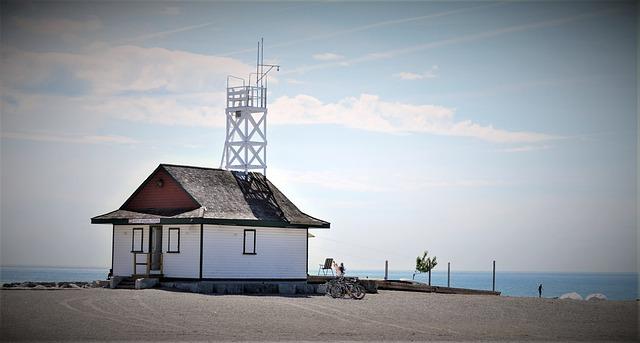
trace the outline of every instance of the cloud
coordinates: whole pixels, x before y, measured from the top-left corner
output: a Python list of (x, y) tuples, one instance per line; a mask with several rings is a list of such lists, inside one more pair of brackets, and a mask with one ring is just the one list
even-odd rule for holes
[(119, 41), (124, 43), (139, 42), (147, 40), (156, 38), (160, 38), (171, 35), (177, 33), (189, 31), (206, 27), (210, 26), (214, 24), (213, 22), (204, 23), (195, 25), (191, 25), (174, 29), (155, 32), (142, 35), (131, 38), (129, 38)]
[(540, 133), (521, 131), (511, 131), (495, 128), (491, 125), (483, 125), (467, 120), (458, 120), (454, 119), (455, 109), (434, 105), (419, 105), (404, 103), (383, 101), (377, 95), (362, 94), (358, 97), (349, 97), (334, 103), (324, 103), (318, 99), (307, 95), (298, 95), (294, 97), (283, 96), (274, 101), (270, 109), (270, 124), (333, 124), (363, 130), (390, 133), (425, 133), (448, 136), (468, 137), (496, 143), (526, 143), (539, 142), (559, 138), (551, 135)]
[(277, 184), (288, 184), (288, 183), (317, 186), (324, 189), (332, 190), (356, 192), (412, 192), (436, 188), (473, 188), (503, 186), (504, 182), (482, 179), (445, 179), (417, 177), (412, 177), (405, 174), (399, 175), (389, 175), (387, 171), (377, 170), (367, 170), (366, 172), (353, 170), (342, 170), (338, 171), (332, 170), (314, 171), (271, 168), (269, 172), (269, 178)]
[(167, 6), (163, 8), (162, 9), (160, 12), (162, 14), (170, 16), (173, 16), (181, 14), (181, 10), (180, 7), (174, 6)]
[(85, 20), (55, 19), (57, 18), (43, 19), (36, 19), (21, 17), (15, 17), (10, 21), (19, 28), (34, 33), (46, 35), (58, 35), (79, 34), (88, 31), (95, 31), (102, 28), (102, 22), (96, 17), (91, 17)]
[(3, 46), (2, 55), (3, 62), (0, 66), (3, 116), (3, 125), (5, 129), (20, 131), (26, 127), (58, 126), (59, 120), (73, 120), (75, 126), (95, 127), (92, 123), (104, 123), (108, 118), (167, 125), (220, 127), (224, 125), (225, 83), (227, 74), (248, 75), (253, 68), (235, 59), (157, 48), (145, 48), (133, 46), (118, 46), (94, 45), (78, 53), (30, 52)]
[(115, 135), (74, 135), (54, 133), (45, 133), (39, 132), (35, 133), (21, 132), (2, 132), (0, 136), (4, 139), (28, 140), (33, 141), (56, 142), (80, 144), (135, 144), (139, 142), (129, 137)]
[(388, 187), (376, 184), (370, 180), (365, 180), (361, 177), (354, 177), (347, 175), (343, 172), (340, 173), (331, 171), (309, 171), (274, 169), (269, 169), (269, 178), (278, 184), (277, 180), (287, 181), (285, 183), (306, 184), (315, 185), (323, 188), (337, 190), (363, 192), (375, 192), (390, 191)]
[(305, 84), (305, 82), (300, 80), (294, 79), (285, 79), (285, 81), (289, 84), (297, 85), (304, 84)]
[(435, 78), (437, 77), (436, 72), (438, 70), (438, 66), (433, 65), (431, 69), (425, 72), (421, 73), (406, 72), (402, 72), (395, 74), (393, 75), (403, 80), (415, 80), (428, 79)]
[[(382, 27), (408, 23), (428, 19), (438, 18), (474, 10), (503, 5), (504, 3), (493, 3), (491, 4), (485, 4), (478, 6), (474, 6), (420, 16), (395, 19), (382, 21), (355, 27), (316, 35), (293, 40), (273, 44), (268, 46), (270, 48), (291, 46), (297, 44), (317, 40), (325, 40), (329, 38), (347, 35), (347, 34), (352, 33), (370, 30)], [(255, 49), (243, 49), (220, 54), (218, 56), (227, 56), (250, 52), (255, 52)]]
[(104, 117), (114, 117), (122, 120), (170, 126), (224, 127), (225, 123), (225, 92), (213, 92), (209, 93), (183, 94), (159, 97), (147, 96), (117, 97), (111, 97), (107, 103), (98, 99), (90, 100), (85, 106), (86, 110), (92, 113), (99, 114)]
[[(85, 121), (111, 118), (164, 125), (224, 127), (225, 83), (226, 75), (247, 75), (253, 67), (231, 58), (204, 55), (158, 48), (145, 48), (134, 46), (112, 46), (96, 45), (80, 53), (37, 53), (8, 48), (2, 51), (3, 62), (2, 67), (5, 112), (13, 118), (24, 117), (35, 121), (49, 113), (48, 106), (56, 105), (56, 113), (90, 113), (92, 117), (77, 118)], [(466, 120), (457, 120), (454, 116), (455, 109), (436, 105), (425, 105), (385, 101), (374, 95), (362, 94), (358, 97), (348, 97), (334, 103), (325, 103), (309, 95), (300, 94), (293, 97), (285, 96), (276, 99), (270, 106), (270, 125), (315, 124), (333, 124), (356, 129), (396, 134), (421, 133), (474, 138), (497, 143), (532, 143), (557, 138), (543, 133), (504, 130)], [(75, 100), (64, 96), (66, 90), (61, 90), (52, 96), (42, 84), (51, 84), (51, 80), (71, 80), (66, 83), (56, 83), (61, 87), (68, 83), (78, 95)], [(80, 93), (76, 87), (83, 87)]]
[(473, 33), (432, 42), (425, 43), (408, 46), (401, 48), (368, 53), (362, 56), (342, 61), (327, 61), (317, 64), (304, 66), (286, 71), (281, 74), (285, 75), (310, 71), (342, 66), (346, 63), (351, 65), (383, 59), (388, 59), (412, 53), (456, 44), (472, 42), (496, 37), (507, 34), (527, 31), (535, 29), (558, 26), (577, 21), (604, 15), (617, 11), (618, 9), (615, 8), (606, 10), (584, 13), (575, 16), (565, 17), (549, 20), (505, 27), (477, 33)]
[(525, 146), (520, 146), (507, 148), (499, 149), (496, 151), (501, 152), (513, 153), (524, 152), (529, 152), (533, 151), (546, 150), (550, 149), (550, 145), (523, 145)]
[(317, 60), (322, 61), (332, 61), (344, 59), (344, 56), (338, 54), (327, 52), (325, 53), (314, 54), (312, 57)]
[(231, 74), (241, 76), (248, 75), (253, 67), (231, 58), (198, 54), (161, 48), (146, 48), (129, 45), (118, 46), (94, 45), (83, 52), (75, 53), (65, 53), (49, 52), (45, 53), (29, 52), (7, 47), (2, 52), (3, 61), (2, 66), (3, 86), (15, 89), (34, 89), (51, 78), (52, 74), (62, 71), (69, 73), (72, 79), (87, 82), (92, 95), (118, 95), (140, 93), (193, 93), (224, 89), (226, 76)]

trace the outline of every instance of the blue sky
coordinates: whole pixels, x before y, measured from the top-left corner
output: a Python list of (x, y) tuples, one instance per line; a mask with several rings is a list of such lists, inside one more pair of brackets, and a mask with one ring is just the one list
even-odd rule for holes
[(416, 256), (426, 249), (457, 270), (489, 270), (494, 259), (502, 270), (543, 271), (634, 271), (637, 267), (637, 7), (631, 2), (338, 2), (192, 3), (150, 2), (130, 3), (2, 3), (1, 238), (2, 265), (109, 266), (110, 259), (110, 228), (89, 224), (90, 217), (116, 209), (159, 162), (218, 167), (224, 140), (224, 90), (227, 74), (245, 76), (254, 68), (257, 40), (265, 37), (265, 61), (283, 66), (269, 80), (268, 177), (305, 212), (332, 222), (332, 230), (318, 231), (310, 243), (310, 266), (331, 255), (351, 268), (381, 268), (387, 258), (392, 269), (411, 270)]

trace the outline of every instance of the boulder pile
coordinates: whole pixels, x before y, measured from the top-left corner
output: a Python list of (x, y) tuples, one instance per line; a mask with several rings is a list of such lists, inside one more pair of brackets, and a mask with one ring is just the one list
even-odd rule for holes
[(109, 288), (109, 281), (103, 280), (97, 280), (90, 282), (83, 281), (63, 282), (36, 282), (28, 281), (22, 282), (4, 283), (2, 286), (3, 289), (58, 289), (69, 288), (73, 289), (88, 288)]

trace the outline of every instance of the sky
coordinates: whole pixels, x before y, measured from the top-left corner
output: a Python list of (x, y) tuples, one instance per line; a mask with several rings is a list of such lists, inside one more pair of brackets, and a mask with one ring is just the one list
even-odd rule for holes
[(332, 223), (330, 230), (311, 230), (309, 260), (310, 272), (330, 256), (352, 269), (382, 269), (387, 259), (391, 270), (413, 270), (416, 256), (427, 250), (441, 262), (436, 270), (450, 262), (452, 270), (490, 270), (493, 259), (501, 271), (637, 272), (637, 162), (638, 123), (637, 110), (637, 5), (633, 2), (458, 2), (114, 2), (1, 2), (1, 142), (0, 265), (110, 267), (111, 225), (90, 225), (90, 218), (118, 208), (160, 162), (219, 168), (224, 142), (224, 100), (227, 74), (246, 78), (255, 67), (257, 41), (263, 36), (265, 63), (281, 64), (280, 71), (271, 73), (268, 85), (268, 178), (306, 213)]

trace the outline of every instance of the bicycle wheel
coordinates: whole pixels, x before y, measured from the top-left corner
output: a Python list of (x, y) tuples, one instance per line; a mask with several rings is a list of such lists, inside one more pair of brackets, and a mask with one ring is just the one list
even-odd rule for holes
[(329, 291), (331, 296), (334, 298), (341, 298), (344, 296), (344, 292), (341, 285), (334, 285)]
[(331, 295), (331, 289), (334, 287), (330, 284), (326, 284), (325, 296), (326, 295)]
[(364, 298), (366, 293), (366, 291), (363, 286), (362, 286), (358, 284), (354, 284), (351, 290), (351, 296), (353, 299), (360, 300)]

